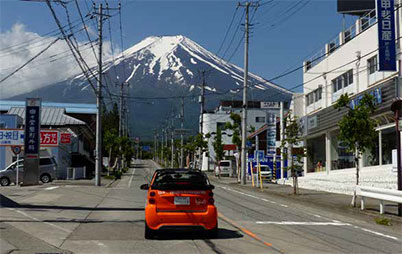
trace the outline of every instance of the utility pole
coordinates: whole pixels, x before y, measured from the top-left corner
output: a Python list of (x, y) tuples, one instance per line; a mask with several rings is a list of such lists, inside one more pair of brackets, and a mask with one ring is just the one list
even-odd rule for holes
[(172, 114), (171, 125), (171, 168), (174, 168), (174, 114)]
[(247, 90), (248, 84), (247, 86), (248, 80), (248, 58), (249, 36), (249, 7), (258, 7), (258, 3), (252, 3), (248, 1), (244, 4), (239, 3), (238, 6), (245, 7), (246, 14), (245, 21), (245, 35), (244, 58), (244, 71), (243, 94), (242, 117), (242, 132), (241, 155), (241, 180), (242, 184), (246, 184), (246, 177), (247, 161), (246, 150), (247, 128)]
[[(200, 127), (199, 129), (202, 139), (204, 138), (203, 131), (203, 119), (204, 105), (204, 101), (205, 83), (205, 70), (202, 70), (201, 74), (202, 74), (201, 93), (200, 100)], [(203, 159), (202, 148), (199, 148), (199, 152), (198, 150), (199, 156), (199, 169), (202, 170), (202, 161)], [(194, 162), (195, 164), (195, 161)]]
[(97, 96), (97, 101), (96, 132), (96, 141), (95, 172), (95, 185), (100, 187), (101, 183), (101, 179), (100, 177), (102, 166), (102, 115), (102, 58), (102, 37), (103, 13), (102, 4), (99, 5), (98, 22), (98, 39), (99, 43), (98, 68), (98, 73)]
[(124, 90), (124, 83), (122, 83), (120, 88), (120, 100), (119, 117), (119, 137), (122, 137), (124, 135), (123, 126), (123, 106)]
[(183, 149), (184, 143), (184, 137), (183, 133), (184, 125), (184, 97), (182, 97), (181, 100), (181, 112), (180, 116), (181, 120), (181, 140), (180, 157), (180, 168), (183, 168), (184, 166), (184, 147)]

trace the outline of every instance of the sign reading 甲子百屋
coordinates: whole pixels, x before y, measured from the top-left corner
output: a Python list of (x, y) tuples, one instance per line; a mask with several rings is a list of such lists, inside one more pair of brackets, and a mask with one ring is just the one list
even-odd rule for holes
[(378, 48), (379, 56), (379, 71), (396, 71), (396, 55), (395, 32), (394, 5), (394, 0), (376, 0), (376, 4), (378, 25), (378, 32), (379, 50)]

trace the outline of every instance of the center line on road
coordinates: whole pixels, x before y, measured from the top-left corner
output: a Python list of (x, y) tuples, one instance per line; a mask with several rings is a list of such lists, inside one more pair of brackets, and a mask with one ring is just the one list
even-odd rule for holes
[(129, 181), (128, 186), (129, 189), (131, 186), (132, 181), (135, 171), (135, 167), (132, 172), (132, 174)]
[(297, 225), (316, 226), (325, 226), (329, 225), (336, 226), (350, 226), (350, 224), (349, 223), (335, 222), (306, 222), (288, 221), (259, 221), (255, 222), (258, 224), (285, 225)]

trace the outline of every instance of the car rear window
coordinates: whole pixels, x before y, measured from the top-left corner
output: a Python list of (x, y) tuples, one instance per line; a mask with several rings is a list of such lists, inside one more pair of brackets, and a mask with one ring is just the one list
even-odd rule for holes
[(230, 162), (220, 162), (220, 166), (227, 167), (231, 166), (230, 165)]
[(53, 164), (51, 159), (49, 158), (41, 158), (40, 161), (40, 165), (48, 165)]
[(206, 190), (210, 189), (210, 185), (207, 178), (204, 173), (193, 171), (175, 171), (177, 172), (171, 171), (159, 171), (155, 177), (152, 187), (153, 189), (164, 190)]

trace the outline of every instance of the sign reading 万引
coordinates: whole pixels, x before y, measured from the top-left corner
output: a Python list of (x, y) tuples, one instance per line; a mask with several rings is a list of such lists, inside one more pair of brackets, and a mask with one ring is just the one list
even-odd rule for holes
[(26, 103), (25, 126), (24, 144), (25, 148), (25, 155), (39, 155), (40, 137), (40, 119), (41, 99), (27, 99)]
[(59, 133), (58, 131), (41, 131), (40, 134), (40, 145), (43, 146), (58, 146), (59, 142), (59, 137), (58, 139)]
[(378, 25), (378, 32), (379, 50), (378, 48), (379, 56), (379, 71), (396, 71), (396, 55), (395, 32), (394, 5), (394, 0), (376, 0), (376, 4)]

